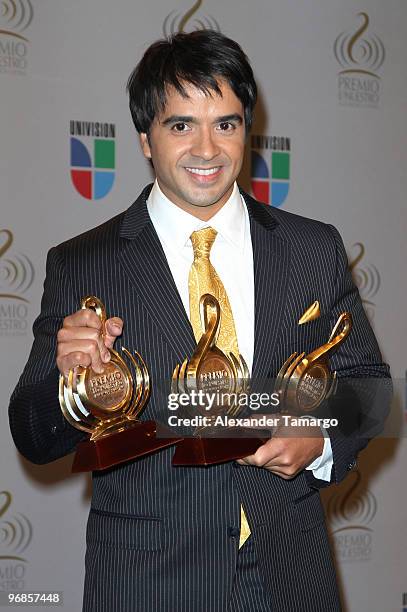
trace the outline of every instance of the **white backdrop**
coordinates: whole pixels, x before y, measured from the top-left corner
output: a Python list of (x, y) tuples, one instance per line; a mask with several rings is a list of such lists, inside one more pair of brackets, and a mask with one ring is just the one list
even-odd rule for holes
[[(241, 0), (151, 0), (148, 4), (131, 1), (80, 0), (4, 0), (0, 12), (0, 130), (3, 153), (0, 163), (2, 199), (0, 231), (0, 337), (2, 358), (0, 432), (0, 590), (63, 590), (66, 610), (80, 610), (83, 579), (84, 533), (90, 497), (89, 477), (70, 475), (70, 457), (48, 466), (34, 467), (17, 455), (8, 431), (7, 402), (26, 360), (32, 340), (31, 325), (39, 310), (47, 250), (52, 246), (103, 221), (129, 206), (152, 175), (141, 154), (127, 105), (124, 83), (147, 46), (172, 28), (196, 29), (198, 22), (210, 24), (240, 42), (253, 63), (261, 94), (253, 134), (289, 138), (290, 150), (270, 163), (272, 151), (258, 149), (273, 183), (289, 185), (288, 194), (279, 204), (288, 210), (335, 224), (342, 234), (358, 284), (385, 357), (400, 383), (407, 369), (402, 340), (406, 337), (405, 306), (406, 216), (405, 212), (407, 123), (405, 119), (407, 92), (407, 4), (401, 0), (365, 0), (363, 7), (353, 0), (330, 1), (256, 0), (250, 4)], [(345, 609), (354, 612), (400, 611), (406, 587), (406, 493), (403, 485), (407, 455), (405, 442), (395, 439), (375, 440), (360, 458), (359, 469), (340, 486), (324, 492), (343, 591)], [(101, 172), (115, 171), (112, 189), (102, 198), (85, 199), (73, 186), (70, 171), (70, 121), (98, 122), (114, 124), (115, 161), (103, 159)], [(250, 140), (241, 182), (250, 191), (252, 174), (261, 181), (257, 169), (251, 170)], [(406, 409), (403, 384), (399, 384), (394, 419), (402, 423)], [(74, 136), (87, 147), (93, 159), (94, 137)], [(11, 537), (10, 524), (19, 536)]]

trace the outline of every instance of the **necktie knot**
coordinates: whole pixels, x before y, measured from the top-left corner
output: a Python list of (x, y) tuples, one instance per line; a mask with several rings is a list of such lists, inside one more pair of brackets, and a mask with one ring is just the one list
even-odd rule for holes
[(204, 258), (209, 259), (210, 252), (213, 244), (217, 235), (217, 231), (211, 227), (207, 227), (200, 230), (193, 232), (190, 237), (193, 248), (194, 255), (194, 259)]

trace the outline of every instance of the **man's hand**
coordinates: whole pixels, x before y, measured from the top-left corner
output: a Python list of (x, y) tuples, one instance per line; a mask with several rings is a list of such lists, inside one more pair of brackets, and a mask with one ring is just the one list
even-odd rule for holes
[(314, 461), (318, 457), (322, 454), (324, 446), (324, 438), (320, 427), (311, 427), (297, 426), (281, 424), (277, 426), (273, 432), (273, 437), (263, 445), (259, 447), (255, 454), (236, 461), (242, 465), (250, 465), (264, 468), (285, 479), (290, 479), (294, 477)]
[(116, 337), (121, 335), (123, 327), (123, 321), (117, 317), (108, 319), (105, 324), (105, 334), (103, 338), (101, 332), (102, 324), (100, 319), (94, 311), (89, 309), (82, 309), (64, 319), (63, 324), (57, 335), (57, 366), (66, 381), (70, 370), (80, 365), (84, 367), (90, 366), (98, 373), (103, 373), (103, 364), (110, 360), (109, 348), (112, 348)]

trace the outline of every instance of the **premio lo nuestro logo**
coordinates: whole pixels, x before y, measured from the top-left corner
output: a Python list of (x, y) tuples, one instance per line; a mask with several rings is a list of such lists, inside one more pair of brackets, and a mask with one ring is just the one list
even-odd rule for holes
[(335, 58), (342, 68), (338, 74), (338, 98), (340, 103), (345, 105), (374, 107), (378, 105), (380, 98), (380, 78), (379, 71), (385, 59), (385, 48), (382, 41), (375, 33), (368, 33), (370, 20), (367, 13), (362, 12), (357, 15), (362, 22), (354, 32), (342, 32), (336, 39), (334, 45)]
[(8, 491), (0, 491), (0, 591), (24, 590), (27, 565), (26, 551), (31, 544), (33, 532), (31, 521), (24, 514), (12, 511), (12, 494)]
[(372, 522), (377, 512), (377, 501), (375, 497), (365, 486), (359, 471), (354, 471), (347, 479), (350, 483), (345, 491), (335, 492), (330, 496), (326, 505), (326, 511), (331, 527), (337, 559), (342, 562), (355, 561), (366, 561), (370, 559), (372, 554), (373, 534)]
[(191, 8), (180, 14), (179, 12), (175, 10), (169, 13), (165, 19), (163, 25), (163, 31), (165, 38), (180, 32), (184, 32), (194, 30), (212, 29), (220, 32), (220, 27), (217, 21), (211, 16), (200, 14), (196, 15), (201, 7), (202, 3), (202, 0), (197, 0)]
[(28, 59), (28, 46), (29, 40), (23, 33), (30, 25), (33, 19), (33, 9), (31, 0), (0, 0), (0, 73), (19, 74), (24, 75), (27, 67)]
[(283, 206), (289, 191), (291, 141), (289, 137), (268, 136), (258, 135), (252, 135), (251, 140), (251, 186), (253, 195), (258, 201), (277, 207)]
[(115, 177), (115, 140), (116, 132), (115, 125), (110, 123), (79, 121), (71, 120), (70, 125), (70, 157), (72, 182), (77, 192), (85, 198), (91, 200), (97, 200), (106, 196), (112, 189)]
[(374, 299), (380, 288), (381, 280), (379, 272), (374, 264), (368, 263), (361, 263), (365, 255), (365, 246), (361, 243), (355, 243), (352, 248), (353, 255), (349, 262), (349, 268), (351, 272), (355, 283), (358, 288), (365, 310), (371, 322), (373, 321), (375, 312), (376, 305)]
[(28, 306), (29, 302), (27, 295), (33, 283), (35, 275), (33, 265), (29, 258), (24, 254), (14, 251), (13, 246), (14, 237), (12, 232), (8, 229), (0, 229), (0, 336), (14, 336), (25, 335), (28, 327)]

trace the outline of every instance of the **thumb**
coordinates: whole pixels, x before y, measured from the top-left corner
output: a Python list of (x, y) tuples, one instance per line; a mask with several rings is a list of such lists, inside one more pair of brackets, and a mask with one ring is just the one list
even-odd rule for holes
[(116, 338), (122, 334), (123, 326), (123, 321), (118, 317), (112, 317), (106, 321), (105, 326), (105, 334), (104, 343), (107, 348), (112, 348)]

